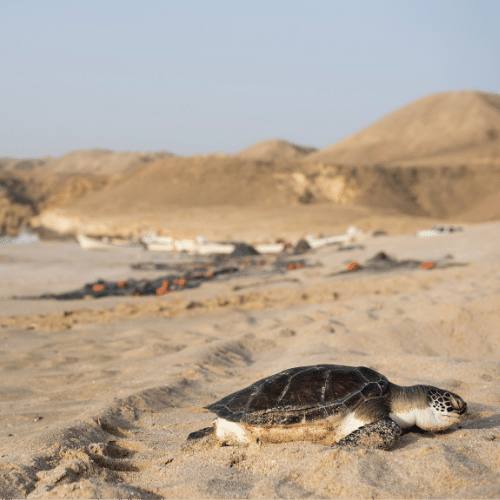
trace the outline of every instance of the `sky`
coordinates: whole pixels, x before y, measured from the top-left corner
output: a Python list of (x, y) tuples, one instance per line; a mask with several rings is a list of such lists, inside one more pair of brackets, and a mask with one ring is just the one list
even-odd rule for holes
[(232, 154), (260, 140), (278, 138), (322, 149), (367, 126), (391, 112), (423, 96), (437, 92), (460, 90), (500, 91), (500, 2), (496, 0), (345, 1), (323, 0), (296, 1), (148, 0), (135, 1), (121, 0), (0, 0), (0, 157), (32, 157), (59, 156), (74, 150), (100, 148), (117, 151), (169, 151), (182, 156), (220, 151)]

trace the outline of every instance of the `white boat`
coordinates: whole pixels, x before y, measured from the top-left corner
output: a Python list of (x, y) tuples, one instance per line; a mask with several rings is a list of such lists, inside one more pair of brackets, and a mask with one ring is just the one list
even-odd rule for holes
[(140, 240), (143, 244), (147, 246), (149, 244), (154, 244), (173, 245), (173, 237), (159, 236), (154, 232), (150, 232), (142, 236)]
[(145, 244), (148, 251), (166, 251), (171, 252), (175, 251), (173, 242), (171, 243), (151, 242), (152, 243), (147, 243)]
[(217, 243), (209, 242), (206, 237), (198, 236), (196, 240), (186, 239), (175, 240), (169, 237), (159, 237), (155, 239), (147, 239), (144, 237), (140, 239), (145, 243), (147, 250), (154, 251), (185, 252), (192, 255), (228, 254), (231, 254), (235, 249), (235, 245), (228, 243)]
[(199, 245), (203, 245), (209, 243), (209, 238), (204, 236), (197, 236), (196, 239), (196, 243)]
[(200, 255), (223, 254), (227, 255), (234, 252), (236, 246), (231, 243), (205, 243), (196, 247), (196, 254)]
[(76, 238), (82, 249), (89, 250), (97, 250), (95, 249), (103, 250), (116, 248), (113, 245), (106, 241), (99, 239), (90, 237), (83, 235), (77, 234)]
[(137, 243), (136, 243), (131, 240), (116, 238), (111, 239), (107, 237), (101, 239), (78, 234), (76, 238), (82, 249), (91, 250), (111, 250), (119, 248), (127, 248), (138, 247)]
[(364, 239), (366, 236), (366, 232), (357, 228), (354, 226), (349, 226), (347, 230), (346, 234), (333, 236), (329, 236), (316, 238), (311, 235), (307, 235), (305, 239), (312, 249), (320, 248), (327, 245), (338, 244), (350, 243)]
[(285, 243), (269, 243), (267, 244), (260, 244), (254, 245), (255, 250), (261, 254), (272, 254), (281, 253), (285, 248)]
[(181, 239), (177, 240), (174, 240), (173, 245), (175, 251), (180, 252), (186, 252), (189, 254), (195, 254), (196, 252), (197, 245), (195, 241), (191, 239)]
[(431, 228), (433, 229), (418, 231), (416, 234), (417, 237), (431, 237), (459, 232), (462, 232), (464, 228), (462, 226), (444, 225), (438, 225)]
[(138, 243), (130, 239), (118, 238), (106, 238), (106, 241), (111, 245), (117, 247), (127, 248), (131, 248), (140, 246)]
[(314, 249), (320, 248), (327, 245), (337, 244), (341, 244), (347, 241), (347, 235), (342, 235), (316, 238), (311, 235), (305, 235), (305, 239), (311, 248)]

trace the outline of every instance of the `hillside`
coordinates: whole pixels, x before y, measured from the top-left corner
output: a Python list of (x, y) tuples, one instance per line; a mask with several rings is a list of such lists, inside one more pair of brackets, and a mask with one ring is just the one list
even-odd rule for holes
[(125, 177), (138, 169), (144, 168), (149, 162), (174, 155), (164, 152), (152, 153), (130, 152), (114, 152), (96, 149), (92, 150), (72, 152), (57, 158), (50, 157), (17, 159), (11, 158), (0, 158), (0, 234), (15, 234), (35, 216), (44, 210), (65, 206), (91, 193), (97, 192)]
[(424, 97), (392, 113), (357, 133), (333, 145), (308, 156), (306, 161), (356, 165), (371, 165), (375, 164), (394, 165), (463, 165), (500, 164), (500, 95), (469, 91), (434, 94)]
[[(120, 217), (121, 223), (111, 226), (121, 233), (141, 233), (144, 220), (156, 221), (151, 228), (161, 230), (165, 215), (169, 214), (169, 227), (176, 223), (180, 231), (202, 214), (219, 213), (213, 227), (224, 225), (231, 212), (266, 214), (269, 219), (277, 209), (289, 207), (296, 226), (299, 207), (318, 205), (323, 212), (330, 202), (332, 213), (340, 206), (361, 207), (361, 213), (383, 211), (395, 215), (444, 219), (452, 218), (475, 222), (500, 218), (498, 195), (500, 188), (500, 95), (466, 91), (437, 94), (425, 97), (388, 115), (378, 122), (337, 144), (320, 151), (277, 139), (259, 142), (233, 155), (211, 154), (184, 158), (165, 153), (116, 153), (100, 150), (72, 152), (62, 157), (25, 160), (0, 159), (0, 232), (14, 233), (26, 222), (63, 232), (81, 231), (83, 217), (88, 231), (104, 233), (110, 229), (105, 220)], [(311, 207), (309, 220), (320, 220)], [(91, 220), (101, 220), (98, 231)], [(245, 224), (264, 223), (248, 220)], [(176, 213), (181, 218), (174, 223)]]
[(40, 159), (34, 159), (28, 158), (24, 159), (0, 158), (0, 171), (46, 172), (57, 174), (66, 174), (77, 175), (82, 174), (105, 175), (121, 175), (129, 173), (151, 161), (173, 155), (167, 152), (144, 153), (140, 152), (116, 152), (99, 149), (75, 151), (56, 158), (48, 157)]
[(270, 161), (278, 159), (291, 160), (295, 160), (307, 157), (308, 155), (317, 151), (317, 148), (298, 145), (281, 139), (272, 139), (259, 142), (248, 147), (240, 151), (232, 156), (242, 159), (248, 159)]
[(147, 165), (142, 169), (124, 177), (122, 181), (104, 192), (95, 192), (71, 204), (72, 209), (82, 211), (105, 211), (110, 214), (162, 210), (174, 206), (186, 207), (195, 206), (231, 205), (235, 206), (250, 205), (286, 205), (294, 200), (290, 192), (278, 188), (280, 181), (274, 174), (281, 170), (286, 171), (292, 168), (291, 164), (277, 165), (271, 162), (260, 162), (235, 158), (200, 157), (187, 158), (175, 157), (162, 159)]
[(475, 205), (470, 209), (461, 214), (461, 219), (466, 222), (475, 223), (490, 221), (500, 220), (500, 189), (499, 189)]
[(46, 165), (46, 168), (52, 172), (65, 173), (70, 172), (74, 174), (79, 173), (88, 173), (104, 175), (109, 175), (126, 174), (132, 172), (136, 169), (150, 162), (166, 156), (172, 156), (172, 154), (167, 152), (153, 153), (129, 152), (115, 152), (104, 150), (92, 150), (88, 151), (80, 151), (72, 152), (54, 160)]
[[(382, 213), (436, 219), (457, 218), (465, 211), (474, 208), (478, 201), (500, 190), (500, 169), (488, 166), (478, 170), (465, 167), (423, 167), (415, 168), (372, 166), (359, 167), (315, 164), (308, 164), (298, 161), (279, 161), (269, 162), (231, 158), (182, 158), (174, 157), (155, 162), (113, 184), (55, 210), (45, 210), (36, 220), (36, 225), (63, 232), (87, 231), (96, 234), (140, 234), (144, 229), (171, 232), (175, 229), (181, 235), (187, 227), (198, 227), (198, 231), (215, 233), (224, 228), (238, 213), (248, 227), (261, 227), (267, 219), (269, 225), (276, 213), (289, 214), (291, 227), (298, 225), (300, 210), (311, 215), (303, 228), (305, 232), (324, 216), (339, 226), (345, 222), (338, 207), (351, 207), (364, 215)], [(255, 219), (253, 214), (258, 214), (262, 220)], [(315, 205), (319, 209), (313, 216)]]

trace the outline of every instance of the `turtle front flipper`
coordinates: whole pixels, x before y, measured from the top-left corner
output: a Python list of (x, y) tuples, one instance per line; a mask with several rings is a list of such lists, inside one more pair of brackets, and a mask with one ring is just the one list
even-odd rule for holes
[(395, 443), (396, 439), (400, 436), (402, 431), (400, 426), (390, 418), (386, 418), (364, 426), (354, 431), (340, 440), (334, 447), (349, 448), (359, 447), (368, 448), (389, 449)]

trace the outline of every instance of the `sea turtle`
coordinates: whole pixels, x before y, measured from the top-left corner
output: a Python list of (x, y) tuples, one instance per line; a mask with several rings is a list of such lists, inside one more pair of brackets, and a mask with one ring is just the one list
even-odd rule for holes
[(404, 428), (415, 426), (427, 431), (442, 431), (466, 418), (467, 405), (461, 397), (449, 391), (426, 385), (400, 386), (392, 383), (383, 375), (370, 368), (323, 364), (313, 366), (291, 368), (260, 380), (205, 407), (218, 416), (212, 426), (190, 434), (187, 439), (200, 438), (214, 432), (221, 443), (228, 444), (246, 444), (254, 442), (280, 443), (294, 441), (311, 441), (323, 444), (344, 447), (362, 446), (387, 449), (395, 442)]

